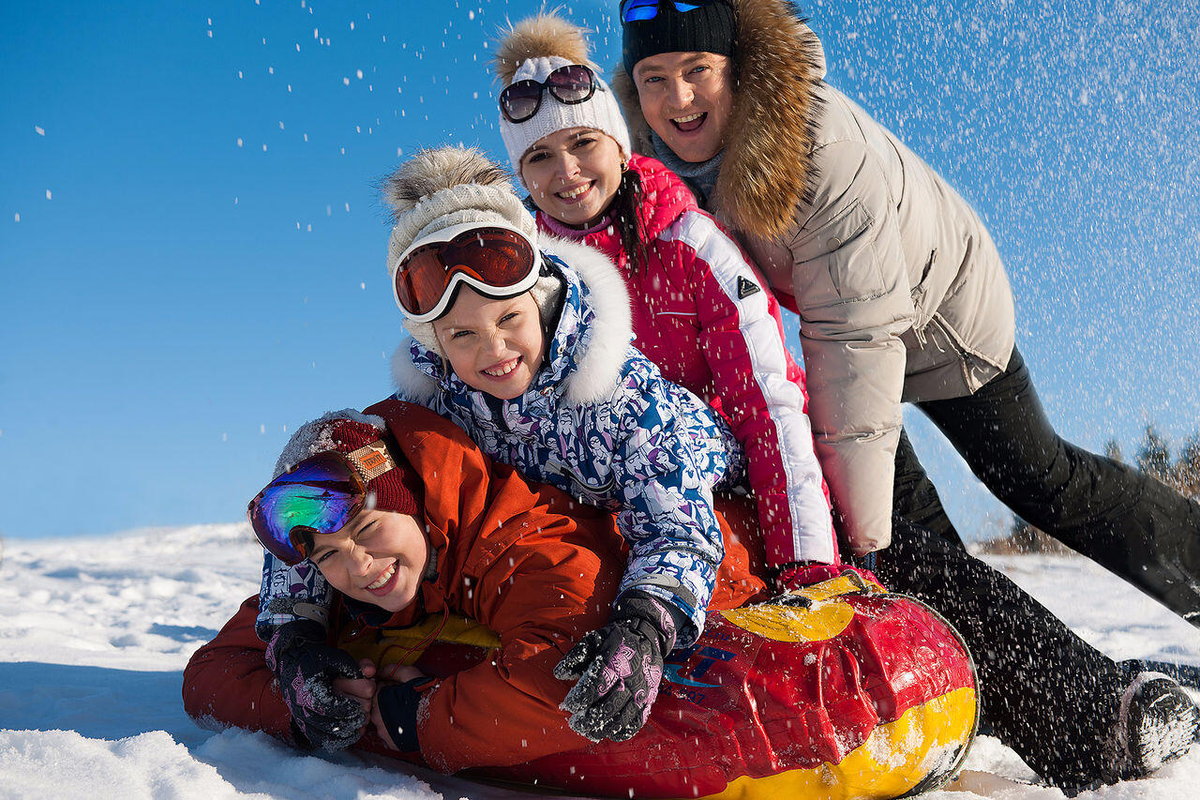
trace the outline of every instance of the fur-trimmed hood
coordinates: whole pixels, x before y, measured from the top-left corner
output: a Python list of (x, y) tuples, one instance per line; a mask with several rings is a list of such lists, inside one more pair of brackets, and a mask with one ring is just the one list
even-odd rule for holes
[[(537, 240), (541, 250), (562, 260), (560, 271), (566, 285), (563, 309), (546, 352), (546, 362), (539, 371), (526, 395), (548, 388), (544, 383), (551, 382), (564, 403), (574, 406), (595, 403), (610, 397), (616, 388), (627, 358), (632, 336), (632, 322), (629, 297), (624, 279), (607, 257), (591, 247), (542, 233)], [(392, 378), (400, 396), (427, 406), (441, 392), (471, 391), (455, 377), (444, 359), (416, 340), (405, 340), (392, 356)]]
[[(792, 223), (796, 207), (809, 200), (813, 179), (811, 153), (815, 143), (814, 126), (821, 107), (816, 91), (825, 74), (825, 56), (819, 40), (800, 17), (794, 4), (786, 0), (732, 0), (736, 15), (737, 42), (735, 99), (732, 111), (731, 138), (727, 143), (715, 190), (716, 203), (723, 216), (736, 228), (752, 235), (770, 238), (783, 233)], [(656, 156), (650, 129), (642, 113), (633, 81), (621, 65), (614, 72), (612, 83), (629, 125), (635, 151)]]

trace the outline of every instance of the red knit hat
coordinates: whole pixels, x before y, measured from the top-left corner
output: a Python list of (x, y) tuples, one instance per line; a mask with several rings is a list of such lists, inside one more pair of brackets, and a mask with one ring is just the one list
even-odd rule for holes
[(277, 462), (275, 477), (288, 471), (293, 465), (320, 453), (332, 451), (345, 454), (366, 485), (368, 493), (365, 507), (417, 516), (421, 513), (424, 486), (420, 476), (408, 461), (393, 446), (384, 421), (381, 417), (363, 414), (351, 409), (328, 413), (300, 427), (291, 438)]

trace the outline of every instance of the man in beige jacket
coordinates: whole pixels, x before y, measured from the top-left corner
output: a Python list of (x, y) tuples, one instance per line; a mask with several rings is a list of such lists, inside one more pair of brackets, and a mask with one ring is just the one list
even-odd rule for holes
[[(997, 248), (974, 210), (944, 179), (862, 109), (824, 81), (825, 65), (822, 45), (785, 0), (718, 0), (689, 11), (647, 0), (625, 0), (625, 68), (614, 78), (638, 151), (658, 157), (687, 180), (705, 205), (739, 233), (782, 303), (798, 313), (816, 444), (845, 540), (859, 557), (888, 546), (894, 512), (951, 540), (960, 540), (902, 430), (901, 402), (914, 402), (942, 430), (989, 489), (1020, 516), (1136, 585), (1200, 626), (1200, 506), (1135, 471), (1064, 442), (1047, 420), (1015, 341), (1014, 307), (1009, 283)], [(682, 44), (701, 18), (706, 19), (698, 46), (731, 50), (729, 55)], [(734, 17), (728, 47), (719, 42), (721, 8)]]
[[(1061, 440), (1046, 418), (1016, 344), (1012, 293), (997, 249), (974, 210), (931, 168), (868, 114), (826, 82), (822, 45), (785, 0), (625, 0), (621, 3), (624, 67), (613, 77), (638, 151), (658, 158), (686, 179), (703, 203), (739, 233), (780, 301), (798, 314), (816, 444), (845, 540), (893, 589), (922, 594), (962, 629), (980, 661), (985, 711), (1001, 737), (1049, 780), (1069, 788), (1106, 714), (1102, 707), (1117, 701), (1122, 727), (1140, 683), (1063, 628), (1006, 632), (1002, 643), (975, 626), (987, 605), (1010, 601), (1011, 587), (968, 556), (902, 429), (901, 402), (913, 402), (934, 421), (993, 492), (1026, 519), (1139, 586), (1200, 626), (1200, 508), (1155, 481)], [(1180, 702), (1161, 718), (1186, 719), (1186, 724), (1165, 725), (1160, 751), (1143, 764), (1184, 751), (1195, 729), (1195, 710)], [(1073, 743), (1068, 752), (1047, 746), (1036, 726), (1047, 723)], [(1074, 712), (1075, 728), (1060, 727)]]

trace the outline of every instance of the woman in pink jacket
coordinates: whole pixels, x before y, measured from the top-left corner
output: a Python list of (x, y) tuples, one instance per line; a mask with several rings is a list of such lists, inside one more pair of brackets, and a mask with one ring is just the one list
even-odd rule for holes
[(502, 81), (500, 128), (516, 175), (531, 193), (539, 225), (547, 232), (591, 245), (613, 259), (629, 283), (636, 345), (659, 367), (664, 376), (696, 393), (725, 415), (746, 452), (767, 559), (780, 588), (790, 588), (824, 578), (839, 559), (828, 499), (814, 451), (802, 371), (786, 350), (778, 304), (740, 248), (707, 213), (700, 210), (687, 186), (655, 159), (631, 154), (627, 129), (612, 91), (588, 64), (587, 46), (580, 29), (555, 15), (544, 13), (516, 25), (501, 41), (495, 61)]

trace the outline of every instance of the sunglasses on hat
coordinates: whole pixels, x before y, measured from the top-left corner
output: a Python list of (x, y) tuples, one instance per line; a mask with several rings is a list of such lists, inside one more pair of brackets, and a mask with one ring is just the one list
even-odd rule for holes
[(438, 231), (413, 243), (398, 259), (393, 282), (394, 296), (398, 306), (413, 322), (427, 322), (442, 316), (450, 305), (459, 286), (465, 283), (489, 298), (504, 298), (515, 296), (531, 289), (538, 279), (541, 261), (537, 248), (526, 234), (516, 229), (497, 225), (481, 226), (477, 223), (465, 223)]
[(594, 73), (589, 67), (582, 65), (566, 65), (549, 72), (544, 82), (526, 79), (511, 84), (500, 93), (499, 102), (502, 113), (510, 122), (519, 123), (529, 120), (539, 111), (544, 91), (548, 91), (558, 101), (567, 105), (579, 104), (591, 98), (598, 86)]
[[(620, 5), (621, 22), (626, 23), (649, 20), (657, 17), (660, 6), (660, 0), (624, 0)], [(678, 12), (689, 12), (701, 7), (715, 4), (722, 0), (673, 0), (672, 4)]]
[[(334, 450), (309, 457), (273, 480), (248, 505), (248, 515), (251, 526), (263, 547), (286, 564), (294, 565), (308, 556), (315, 547), (315, 535), (335, 533), (352, 520), (367, 504), (367, 490), (363, 480), (350, 461), (350, 457)], [(366, 458), (378, 458), (379, 450), (372, 447)]]

